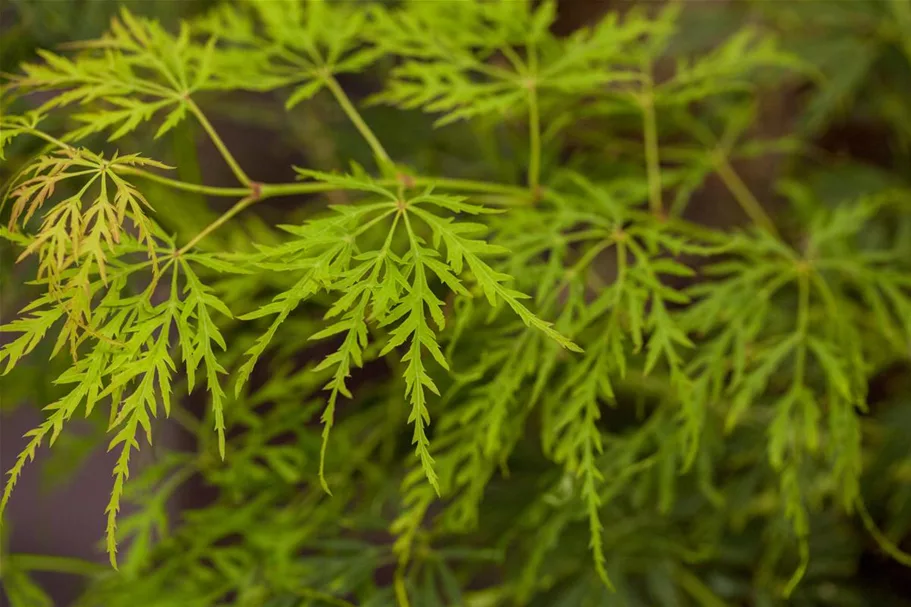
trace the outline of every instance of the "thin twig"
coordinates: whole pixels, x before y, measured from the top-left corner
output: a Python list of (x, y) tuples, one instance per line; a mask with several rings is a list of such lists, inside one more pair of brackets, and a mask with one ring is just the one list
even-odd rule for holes
[(237, 178), (244, 186), (251, 186), (251, 180), (239, 165), (234, 157), (221, 139), (217, 132), (200, 109), (192, 99), (185, 97), (184, 100), (187, 104), (187, 106), (197, 119)]
[(716, 171), (739, 205), (754, 224), (777, 238), (779, 234), (775, 224), (749, 189), (731, 165), (724, 154), (716, 153), (714, 157), (714, 164)]
[(353, 124), (364, 138), (381, 164), (389, 164), (391, 161), (389, 156), (380, 142), (373, 132), (363, 119), (360, 114), (332, 74), (327, 72), (324, 76), (324, 81), (329, 89)]
[(199, 242), (233, 217), (241, 212), (259, 200), (259, 197), (251, 195), (240, 200), (226, 212), (206, 227), (185, 245), (174, 254), (175, 257), (179, 257), (195, 246)]

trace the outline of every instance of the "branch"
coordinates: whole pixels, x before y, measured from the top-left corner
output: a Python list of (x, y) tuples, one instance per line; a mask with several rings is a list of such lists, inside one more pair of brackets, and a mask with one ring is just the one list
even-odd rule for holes
[(367, 142), (381, 165), (391, 164), (391, 160), (381, 143), (370, 128), (363, 119), (344, 91), (331, 73), (327, 72), (323, 75), (323, 80), (346, 114), (357, 129)]
[(229, 197), (245, 196), (251, 194), (251, 188), (227, 187), (222, 187), (210, 186), (177, 180), (159, 175), (147, 170), (130, 167), (118, 167), (116, 172), (130, 174), (150, 180), (175, 189), (190, 192), (206, 195)]
[(197, 244), (203, 239), (233, 217), (241, 212), (256, 202), (261, 199), (259, 195), (250, 195), (240, 200), (226, 212), (206, 227), (185, 245), (174, 253), (174, 257), (180, 257)]
[(755, 225), (765, 230), (777, 238), (781, 237), (773, 221), (740, 177), (734, 170), (724, 153), (719, 152), (714, 155), (714, 165), (716, 171), (741, 208)]
[(188, 97), (184, 97), (190, 111), (194, 114), (222, 156), (229, 166), (236, 177), (244, 186), (251, 186), (251, 180), (239, 165), (234, 157), (227, 148), (214, 128), (197, 105)]

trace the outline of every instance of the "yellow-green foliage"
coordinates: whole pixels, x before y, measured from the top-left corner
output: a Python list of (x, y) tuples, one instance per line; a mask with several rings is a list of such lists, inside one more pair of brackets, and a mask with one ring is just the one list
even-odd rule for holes
[[(556, 3), (507, 0), (368, 2), (251, 0), (221, 3), (173, 30), (123, 9), (103, 36), (26, 62), (5, 81), (0, 146), (13, 147), (30, 138), (43, 148), (19, 162), (5, 187), (6, 239), (42, 292), (5, 325), (0, 359), (7, 374), (28, 362), (47, 339), (60, 366), (59, 393), (9, 472), (0, 512), (41, 445), (54, 445), (74, 416), (106, 415), (109, 449), (118, 452), (107, 516), (107, 550), (117, 573), (93, 571), (85, 605), (509, 605), (725, 605), (736, 600), (744, 574), (723, 570), (740, 534), (751, 532), (745, 580), (771, 602), (795, 595), (810, 605), (826, 580), (827, 544), (841, 536), (823, 526), (860, 513), (873, 529), (862, 498), (868, 383), (880, 368), (908, 359), (911, 340), (911, 266), (908, 245), (888, 227), (911, 223), (907, 172), (832, 205), (809, 182), (804, 132), (769, 141), (755, 137), (759, 89), (802, 84), (816, 91), (810, 105), (816, 122), (839, 79), (811, 54), (785, 47), (774, 30), (794, 33), (788, 10), (757, 3), (757, 17), (706, 52), (687, 50), (681, 3), (610, 14), (565, 38), (552, 34)], [(235, 157), (206, 109), (231, 92), (277, 95), (293, 121), (301, 109), (331, 101), (360, 140), (340, 167), (296, 168), (297, 181), (260, 183)], [(222, 187), (187, 178), (160, 143), (194, 127), (210, 141), (238, 183)], [(736, 173), (735, 160), (785, 153), (795, 167), (777, 186), (793, 209), (774, 216)], [(710, 229), (685, 218), (692, 194), (715, 175), (751, 225), (737, 230)], [(132, 456), (170, 416), (196, 436), (198, 452), (166, 452), (130, 480)], [(219, 492), (216, 501), (170, 526), (166, 500), (187, 478), (198, 473)], [(194, 236), (174, 235), (183, 206), (206, 197), (237, 201)], [(289, 213), (280, 225), (244, 223), (261, 203), (308, 195), (305, 213)], [(198, 375), (210, 403), (201, 423), (184, 408)], [(872, 1), (882, 21), (911, 19), (902, 2)], [(436, 142), (451, 140), (454, 171), (423, 156)], [(374, 89), (366, 99), (354, 101), (339, 81), (357, 74)], [(26, 586), (12, 554), (9, 597)], [(396, 130), (408, 146), (383, 144), (381, 132)], [(895, 116), (911, 117), (908, 97), (890, 108)], [(389, 584), (372, 575), (387, 565), (397, 565)], [(896, 50), (911, 48), (909, 29), (898, 32)], [(901, 561), (889, 538), (874, 529), (875, 538)], [(124, 499), (139, 508), (118, 525)]]

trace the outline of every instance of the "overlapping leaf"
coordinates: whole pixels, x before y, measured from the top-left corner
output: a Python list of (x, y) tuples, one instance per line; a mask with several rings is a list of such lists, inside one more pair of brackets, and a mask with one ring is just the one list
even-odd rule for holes
[[(564, 43), (559, 42), (547, 31), (555, 16), (554, 2), (545, 2), (535, 9), (530, 2), (501, 1), (460, 4), (412, 2), (395, 11), (376, 10), (368, 33), (379, 48), (405, 58), (405, 62), (393, 70), (386, 91), (374, 97), (374, 101), (441, 114), (436, 123), (440, 125), (481, 115), (506, 114), (528, 106), (530, 91), (585, 94), (611, 83), (638, 79), (630, 53), (634, 42), (643, 35), (667, 27), (667, 23), (653, 22), (637, 14), (622, 26), (614, 19), (606, 19), (591, 31), (580, 31)], [(439, 23), (460, 24), (451, 28), (440, 28)]]
[(110, 30), (99, 39), (68, 45), (78, 53), (65, 55), (39, 50), (42, 62), (22, 64), (22, 73), (12, 76), (8, 86), (19, 92), (48, 91), (57, 93), (40, 107), (40, 111), (58, 110), (66, 106), (86, 106), (102, 102), (99, 111), (78, 112), (73, 117), (84, 125), (68, 132), (64, 139), (77, 140), (101, 131), (110, 131), (109, 139), (114, 140), (124, 136), (157, 115), (164, 117), (156, 135), (160, 136), (178, 124), (187, 113), (187, 99), (197, 91), (219, 88), (218, 75), (212, 70), (216, 39), (210, 38), (206, 44), (195, 41), (186, 23), (178, 35), (172, 35), (155, 21), (136, 16), (125, 9), (111, 23)]
[[(96, 268), (104, 281), (109, 253), (121, 239), (127, 220), (154, 263), (156, 255), (156, 228), (148, 216), (151, 206), (140, 191), (120, 175), (121, 171), (134, 167), (150, 166), (160, 168), (169, 168), (163, 164), (136, 154), (120, 156), (116, 154), (109, 159), (88, 150), (67, 147), (35, 159), (18, 177), (6, 194), (11, 202), (10, 229), (26, 228), (33, 216), (49, 202), (54, 202), (44, 214), (37, 233), (19, 257), (20, 260), (34, 254), (39, 258), (39, 278), (47, 277), (52, 286), (58, 286), (66, 269), (78, 267), (77, 280), (84, 286), (89, 274)], [(76, 192), (60, 201), (52, 200), (61, 183)]]
[(294, 86), (285, 106), (290, 108), (314, 96), (325, 87), (334, 85), (329, 82), (334, 75), (361, 72), (383, 54), (372, 45), (367, 44), (363, 33), (366, 27), (366, 12), (355, 3), (334, 3), (322, 0), (278, 0), (267, 2), (246, 0), (238, 5), (222, 5), (195, 23), (197, 28), (211, 33), (234, 45), (221, 52), (220, 66), (235, 87), (265, 90), (286, 86)]
[[(107, 509), (107, 547), (112, 563), (116, 566), (116, 521), (129, 472), (132, 452), (139, 448), (140, 432), (151, 442), (152, 422), (161, 409), (166, 417), (170, 413), (172, 388), (177, 367), (173, 357), (172, 328), (176, 328), (186, 372), (190, 378), (201, 361), (205, 364), (216, 420), (220, 450), (224, 449), (224, 426), (221, 403), (223, 396), (217, 375), (224, 371), (215, 358), (212, 344), (225, 345), (212, 316), (212, 310), (231, 316), (224, 305), (209, 292), (186, 262), (170, 261), (166, 266), (172, 268), (170, 296), (164, 302), (152, 305), (149, 291), (139, 295), (129, 295), (127, 279), (148, 265), (115, 263), (106, 275), (107, 285), (102, 281), (99, 268), (86, 274), (92, 278), (87, 285), (87, 322), (94, 330), (82, 333), (75, 341), (72, 365), (55, 382), (73, 387), (63, 397), (45, 408), (48, 413), (44, 422), (26, 435), (30, 440), (10, 470), (0, 508), (4, 509), (25, 463), (34, 459), (37, 450), (46, 440), (52, 445), (73, 415), (83, 409), (87, 417), (98, 406), (104, 403), (111, 407), (109, 430), (113, 435), (108, 449), (120, 448), (114, 470), (114, 485)], [(2, 330), (21, 334), (0, 350), (0, 359), (7, 359), (7, 371), (35, 348), (66, 312), (50, 294), (26, 309), (26, 315), (4, 326)], [(70, 322), (65, 322), (57, 338), (56, 352), (75, 330)], [(179, 276), (184, 277), (186, 297), (181, 297)], [(175, 266), (181, 264), (180, 274)]]
[[(319, 368), (335, 368), (335, 375), (326, 387), (330, 394), (324, 417), (324, 447), (333, 421), (337, 395), (349, 396), (346, 380), (352, 369), (362, 364), (362, 351), (369, 343), (367, 323), (370, 319), (390, 332), (381, 356), (401, 346), (407, 347), (401, 361), (405, 364), (405, 395), (412, 407), (408, 421), (415, 426), (413, 442), (430, 484), (439, 490), (425, 429), (429, 421), (426, 391), (439, 393), (425, 363), (425, 351), (443, 368), (449, 368), (438, 342), (438, 333), (446, 325), (442, 301), (433, 291), (437, 282), (456, 294), (469, 294), (460, 276), (468, 270), (492, 306), (505, 304), (527, 325), (545, 333), (564, 347), (577, 348), (545, 322), (539, 319), (520, 302), (524, 295), (506, 285), (510, 277), (493, 269), (484, 258), (505, 252), (481, 239), (483, 225), (456, 221), (437, 213), (439, 209), (453, 213), (478, 214), (485, 210), (455, 197), (434, 194), (430, 189), (414, 196), (393, 192), (366, 178), (305, 172), (306, 176), (378, 197), (379, 201), (351, 207), (334, 207), (335, 216), (313, 220), (303, 226), (287, 228), (297, 239), (266, 250), (252, 261), (265, 268), (300, 271), (304, 274), (294, 288), (278, 296), (272, 304), (252, 314), (251, 318), (277, 314), (274, 324), (249, 352), (251, 358), (242, 369), (238, 389), (246, 382), (252, 368), (283, 321), (300, 302), (323, 290), (340, 293), (325, 317), (341, 319), (312, 337), (318, 339), (344, 334), (341, 346)], [(360, 245), (374, 228), (381, 232), (386, 228), (380, 247), (362, 252)], [(421, 234), (430, 231), (433, 248)]]

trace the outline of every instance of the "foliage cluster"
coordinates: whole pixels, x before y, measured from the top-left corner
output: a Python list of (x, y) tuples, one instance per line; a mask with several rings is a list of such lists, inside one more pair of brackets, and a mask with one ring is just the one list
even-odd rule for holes
[[(107, 516), (106, 550), (114, 567), (100, 572), (71, 561), (4, 553), (4, 588), (13, 606), (49, 604), (28, 571), (57, 566), (91, 579), (81, 605), (471, 605), (866, 605), (870, 590), (854, 579), (861, 546), (870, 537), (896, 561), (909, 562), (898, 546), (911, 524), (907, 400), (875, 411), (870, 385), (889, 368), (907, 369), (911, 346), (911, 190), (906, 171), (911, 145), (911, 4), (897, 0), (836, 3), (812, 36), (801, 4), (758, 2), (737, 6), (720, 40), (721, 7), (706, 15), (679, 2), (616, 11), (567, 37), (552, 33), (557, 3), (510, 0), (363, 2), (248, 0), (219, 3), (171, 28), (124, 8), (101, 36), (22, 63), (4, 82), (0, 140), (5, 166), (3, 236), (18, 265), (2, 278), (30, 274), (24, 307), (1, 327), (4, 388), (58, 371), (46, 393), (45, 416), (8, 472), (0, 512), (20, 476), (44, 446), (61, 446), (75, 417), (92, 419), (116, 458)], [(328, 153), (313, 151), (281, 181), (261, 181), (241, 162), (212, 117), (221, 101), (240, 95), (279, 96), (289, 121), (330, 124)], [(818, 134), (847, 115), (885, 123), (895, 167), (828, 158), (815, 146)], [(202, 179), (185, 155), (195, 131), (205, 136), (237, 183), (220, 186)], [(194, 451), (164, 450), (142, 466), (135, 459), (170, 420), (194, 437)], [(793, 95), (799, 108), (782, 134), (759, 129), (769, 93)], [(168, 502), (193, 477), (216, 490), (212, 503), (174, 516)], [(755, 193), (737, 167), (768, 158), (781, 165), (763, 193)], [(725, 208), (746, 220), (742, 227), (712, 227), (697, 218), (721, 216)]]

